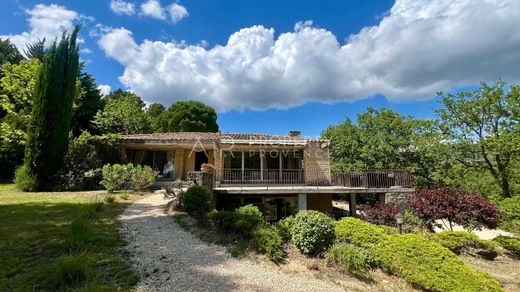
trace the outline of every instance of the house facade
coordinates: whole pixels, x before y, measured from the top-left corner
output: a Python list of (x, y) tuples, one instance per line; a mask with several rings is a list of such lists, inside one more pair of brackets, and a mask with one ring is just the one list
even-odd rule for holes
[(354, 173), (336, 173), (331, 171), (329, 153), (331, 145), (329, 140), (302, 138), (299, 131), (292, 131), (283, 136), (256, 134), (188, 132), (124, 135), (120, 140), (120, 145), (129, 162), (150, 166), (159, 173), (158, 184), (167, 184), (175, 180), (189, 180), (192, 174), (201, 171), (203, 166), (212, 165), (211, 169), (205, 169), (206, 178), (210, 172), (210, 184), (217, 209), (232, 210), (244, 205), (251, 204), (258, 206), (268, 220), (276, 220), (303, 210), (316, 210), (329, 214), (333, 213), (332, 194), (349, 194), (350, 201), (349, 208), (353, 215), (356, 210), (356, 197), (365, 194), (379, 194), (381, 199), (386, 201), (400, 198), (413, 191), (411, 177), (408, 172), (395, 170), (379, 170)]

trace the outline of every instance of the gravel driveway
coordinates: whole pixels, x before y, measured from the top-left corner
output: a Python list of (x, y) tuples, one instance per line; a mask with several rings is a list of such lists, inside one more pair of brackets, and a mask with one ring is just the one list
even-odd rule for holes
[(162, 193), (139, 200), (129, 207), (120, 217), (121, 229), (128, 243), (128, 248), (132, 254), (132, 261), (135, 268), (141, 275), (141, 280), (138, 284), (137, 291), (310, 291), (344, 291), (342, 288), (330, 282), (313, 278), (295, 275), (289, 275), (248, 259), (235, 259), (229, 255), (224, 247), (208, 244), (201, 241), (192, 234), (185, 231), (171, 218), (164, 214), (165, 205), (168, 201), (164, 199)]

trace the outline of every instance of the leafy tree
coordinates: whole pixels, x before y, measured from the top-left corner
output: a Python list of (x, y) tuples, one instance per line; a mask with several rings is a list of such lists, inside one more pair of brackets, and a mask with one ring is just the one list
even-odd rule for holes
[(29, 126), (28, 136), (25, 154), (25, 165), (29, 172), (35, 179), (35, 190), (49, 190), (53, 188), (58, 171), (62, 168), (64, 155), (67, 151), (68, 139), (72, 114), (72, 108), (74, 100), (79, 64), (79, 48), (76, 42), (79, 29), (77, 25), (69, 36), (64, 33), (60, 41), (52, 44), (45, 56), (42, 67), (37, 76), (33, 98), (33, 108), (31, 120)]
[(444, 219), (448, 221), (448, 229), (453, 230), (453, 223), (458, 224), (467, 229), (486, 227), (495, 229), (498, 226), (500, 217), (500, 209), (495, 205), (486, 199), (479, 196), (472, 192), (468, 192), (457, 188), (439, 187), (428, 189), (423, 189), (417, 194), (410, 197), (407, 203), (412, 213), (424, 220), (425, 223), (430, 226), (436, 225), (436, 220)]
[(72, 128), (74, 136), (78, 136), (83, 131), (88, 131), (92, 133), (97, 133), (97, 129), (92, 125), (92, 121), (97, 112), (102, 109), (101, 95), (98, 89), (94, 78), (92, 74), (83, 71), (83, 64), (80, 64), (80, 73), (78, 79), (77, 97), (75, 101), (74, 118), (73, 116)]
[(41, 61), (43, 61), (45, 54), (45, 38), (42, 39), (37, 41), (33, 43), (29, 44), (26, 45), (26, 49), (24, 51), (25, 56), (26, 54), (27, 59), (37, 59)]
[(148, 116), (152, 124), (152, 127), (156, 132), (159, 127), (160, 117), (161, 119), (161, 114), (163, 114), (166, 109), (163, 104), (157, 103), (153, 103), (147, 108), (146, 113)]
[(0, 75), (1, 77), (2, 68), (5, 63), (17, 64), (18, 63), (23, 60), (23, 57), (18, 50), (15, 45), (11, 43), (9, 39), (0, 39)]
[(377, 110), (369, 107), (365, 112), (358, 115), (356, 125), (349, 118), (340, 124), (331, 126), (322, 132), (322, 137), (331, 140), (333, 147), (331, 153), (331, 161), (333, 169), (344, 171), (357, 171), (367, 169), (409, 169), (416, 178), (416, 184), (423, 185), (432, 185), (436, 183), (439, 177), (436, 169), (446, 151), (438, 142), (442, 140), (441, 134), (433, 121), (415, 119), (410, 116), (403, 116), (389, 109), (384, 108)]
[(511, 182), (514, 170), (513, 166), (514, 160), (518, 160), (520, 151), (520, 128), (519, 124), (520, 118), (519, 110), (520, 102), (520, 86), (514, 84), (506, 91), (504, 82), (498, 81), (495, 85), (489, 86), (485, 83), (479, 88), (471, 92), (463, 92), (452, 94), (441, 95), (444, 108), (438, 111), (443, 131), (449, 136), (454, 151), (457, 155), (458, 162), (469, 168), (488, 171), (500, 187), (504, 197), (512, 197)]
[(158, 118), (156, 132), (192, 132), (196, 131), (201, 132), (218, 132), (217, 116), (216, 112), (213, 108), (198, 101), (180, 101), (175, 103), (166, 111), (161, 114)]
[(32, 97), (36, 76), (40, 70), (41, 64), (38, 60), (31, 60), (29, 61), (22, 61), (18, 64), (12, 64), (8, 63), (4, 65), (4, 75), (0, 80), (0, 109), (5, 113), (0, 119), (0, 166), (0, 177), (12, 179), (14, 168), (22, 163), (26, 137), (27, 125), (29, 124), (33, 102)]
[(102, 98), (104, 106), (102, 110), (98, 111), (94, 118), (93, 124), (103, 133), (110, 133), (129, 134), (150, 132), (151, 128), (149, 118), (144, 110), (145, 104), (139, 96), (131, 92), (126, 92), (119, 89)]

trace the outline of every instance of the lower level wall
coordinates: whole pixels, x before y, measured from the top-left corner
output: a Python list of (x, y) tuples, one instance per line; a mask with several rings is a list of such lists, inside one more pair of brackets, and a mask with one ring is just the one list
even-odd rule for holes
[(385, 197), (380, 200), (385, 203), (395, 203), (399, 205), (404, 204), (407, 202), (408, 198), (411, 194), (412, 193), (388, 193), (384, 194), (380, 194)]
[(316, 210), (325, 213), (329, 215), (332, 215), (332, 209), (333, 211), (332, 202), (332, 195), (330, 194), (307, 194), (307, 206), (308, 210)]

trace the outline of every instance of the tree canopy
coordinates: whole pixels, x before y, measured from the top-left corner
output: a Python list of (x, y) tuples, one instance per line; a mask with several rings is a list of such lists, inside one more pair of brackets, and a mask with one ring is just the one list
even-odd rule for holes
[(196, 131), (201, 132), (217, 132), (219, 128), (217, 122), (217, 116), (216, 112), (213, 108), (198, 101), (179, 101), (170, 106), (167, 110), (161, 113), (157, 118), (155, 124), (157, 125), (156, 132), (192, 132)]
[(93, 123), (102, 133), (135, 134), (133, 133), (146, 133), (152, 131), (148, 115), (144, 112), (145, 104), (141, 99), (141, 98), (132, 92), (128, 92), (118, 89), (103, 98), (104, 106), (102, 110), (98, 111), (94, 118)]

